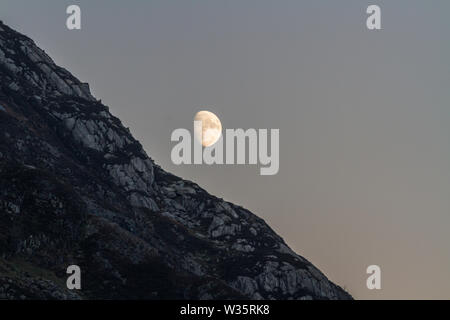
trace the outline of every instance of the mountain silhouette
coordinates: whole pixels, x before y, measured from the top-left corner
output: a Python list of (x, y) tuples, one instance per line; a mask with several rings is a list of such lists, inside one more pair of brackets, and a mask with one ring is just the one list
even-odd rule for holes
[[(211, 195), (196, 184), (166, 172), (150, 158), (139, 143), (105, 105), (91, 95), (89, 85), (78, 80), (70, 72), (59, 66), (29, 38), (0, 22), (0, 299), (352, 299), (350, 295), (327, 279), (325, 275), (304, 258), (292, 251), (281, 238), (261, 219), (246, 209)], [(81, 290), (68, 290), (66, 268), (75, 264), (81, 268)]]

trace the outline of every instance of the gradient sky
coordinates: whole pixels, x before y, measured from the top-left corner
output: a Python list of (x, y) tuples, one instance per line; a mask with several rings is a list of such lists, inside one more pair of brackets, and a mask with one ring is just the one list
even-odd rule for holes
[[(312, 0), (214, 0), (108, 1), (2, 0), (0, 4), (0, 20), (32, 38), (59, 64), (90, 85), (94, 95), (108, 105), (141, 142), (149, 155), (165, 169), (198, 183), (210, 192), (247, 208), (266, 220), (292, 248), (316, 265), (332, 280), (345, 288), (357, 299), (450, 298), (450, 40), (450, 1)], [(277, 176), (260, 176), (258, 166), (175, 166), (170, 162), (171, 132), (177, 128), (192, 128), (193, 115), (200, 109), (207, 109), (220, 116), (224, 128), (280, 128), (280, 170)], [(65, 8), (71, 4), (80, 4), (82, 11), (82, 31), (67, 31)], [(369, 4), (379, 4), (382, 10), (382, 31), (367, 31), (365, 10)], [(380, 265), (382, 272), (382, 290), (367, 290), (365, 269), (372, 264)]]

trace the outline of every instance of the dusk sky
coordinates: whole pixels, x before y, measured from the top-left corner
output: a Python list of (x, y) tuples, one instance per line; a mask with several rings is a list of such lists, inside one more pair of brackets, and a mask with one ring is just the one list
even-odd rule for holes
[[(102, 100), (143, 145), (147, 153), (163, 168), (186, 179), (193, 180), (212, 194), (247, 208), (265, 220), (298, 253), (313, 263), (333, 281), (346, 289), (357, 299), (450, 299), (450, 32), (450, 1), (312, 0), (175, 0), (143, 1), (135, 0), (57, 1), (1, 0), (0, 18), (6, 24), (30, 37), (59, 64), (84, 82), (88, 82), (95, 97)], [(172, 131), (178, 128), (192, 129), (193, 117), (198, 110), (210, 110), (220, 118), (224, 128), (280, 128), (280, 170), (276, 176), (261, 176), (257, 165), (173, 165), (170, 158)], [(366, 8), (371, 4), (380, 5), (382, 14), (382, 31), (369, 31), (366, 27)], [(70, 31), (66, 28), (66, 6), (77, 3), (82, 9), (82, 29)], [(382, 290), (368, 290), (366, 268), (373, 264), (381, 266)]]

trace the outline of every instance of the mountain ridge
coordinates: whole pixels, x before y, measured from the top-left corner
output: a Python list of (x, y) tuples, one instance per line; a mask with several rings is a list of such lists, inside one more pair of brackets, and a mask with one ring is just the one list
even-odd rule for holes
[[(0, 298), (83, 299), (352, 299), (350, 295), (333, 283), (307, 260), (291, 250), (282, 239), (261, 219), (246, 209), (211, 195), (196, 184), (165, 171), (148, 156), (142, 146), (110, 111), (90, 93), (89, 85), (80, 81), (65, 69), (57, 66), (50, 57), (29, 38), (0, 23), (0, 199)], [(82, 269), (82, 291), (69, 291), (65, 286), (65, 268), (73, 263)]]

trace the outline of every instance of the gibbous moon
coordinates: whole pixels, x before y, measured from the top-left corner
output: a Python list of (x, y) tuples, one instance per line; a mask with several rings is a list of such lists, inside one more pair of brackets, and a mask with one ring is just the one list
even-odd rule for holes
[(222, 127), (220, 119), (213, 113), (208, 111), (200, 111), (194, 116), (194, 121), (201, 121), (202, 125), (202, 132), (198, 132), (201, 130), (195, 128), (194, 124), (194, 130), (195, 136), (201, 143), (204, 147), (208, 147), (213, 145), (220, 139), (222, 132)]

